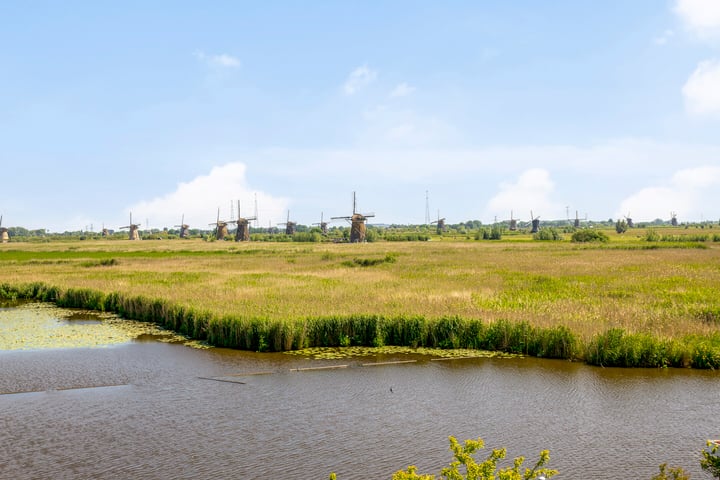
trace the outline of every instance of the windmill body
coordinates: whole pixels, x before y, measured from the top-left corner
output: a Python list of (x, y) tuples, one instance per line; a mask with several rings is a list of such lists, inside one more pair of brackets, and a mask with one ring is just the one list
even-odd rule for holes
[(181, 238), (188, 238), (189, 236), (189, 225), (185, 224), (184, 221), (184, 214), (181, 219), (181, 223), (182, 224), (173, 226), (180, 229), (179, 236)]
[(630, 214), (629, 212), (627, 216), (624, 216), (628, 228), (634, 228), (634, 224), (633, 220), (630, 216)]
[(323, 212), (321, 212), (321, 221), (318, 223), (313, 223), (312, 225), (320, 226), (319, 227), (321, 231), (322, 235), (327, 235), (328, 231), (328, 222), (324, 222)]
[(294, 235), (296, 228), (297, 223), (295, 222), (290, 221), (290, 215), (288, 210), (287, 222), (278, 224), (279, 225), (285, 225), (285, 234), (289, 236), (290, 236)]
[(129, 229), (129, 235), (128, 239), (131, 240), (140, 240), (139, 231), (140, 224), (133, 224), (132, 221), (132, 213), (130, 213), (130, 222), (128, 226), (124, 226), (119, 228), (121, 229), (125, 229), (125, 228)]
[(677, 214), (675, 212), (671, 212), (671, 225), (674, 226), (678, 226)]
[(540, 228), (540, 224), (539, 215), (538, 217), (534, 217), (532, 211), (531, 212), (531, 225), (532, 225), (530, 233), (534, 233), (533, 234), (538, 232)]
[(351, 243), (358, 243), (365, 242), (366, 236), (366, 222), (367, 218), (374, 217), (374, 213), (363, 214), (356, 212), (356, 201), (355, 192), (353, 192), (353, 213), (351, 216), (337, 217), (333, 217), (330, 219), (344, 219), (350, 221), (351, 225), (350, 240)]
[(7, 243), (9, 242), (9, 238), (8, 229), (4, 227), (2, 227), (2, 216), (0, 216), (0, 242), (3, 243)]
[(217, 219), (215, 223), (210, 223), (209, 226), (215, 225), (215, 236), (218, 241), (224, 240), (227, 235), (229, 234), (228, 229), (228, 225), (231, 223), (235, 223), (235, 221), (226, 221), (220, 220), (219, 214), (220, 212), (218, 207)]
[(512, 209), (509, 223), (509, 230), (512, 231), (516, 231), (518, 226), (518, 224), (517, 219), (514, 219)]
[(578, 212), (576, 210), (576, 217), (574, 221), (574, 228), (579, 228), (580, 226), (580, 221), (578, 216)]
[(440, 218), (439, 215), (439, 211), (438, 214), (438, 219), (435, 221), (431, 222), (431, 224), (437, 224), (436, 232), (439, 236), (440, 235), (446, 231), (446, 229), (445, 218)]

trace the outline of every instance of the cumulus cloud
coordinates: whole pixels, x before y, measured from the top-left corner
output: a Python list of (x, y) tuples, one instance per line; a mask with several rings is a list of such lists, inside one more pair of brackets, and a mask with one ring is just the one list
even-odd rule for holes
[(562, 206), (551, 199), (552, 195), (555, 189), (555, 185), (548, 171), (538, 168), (534, 168), (525, 171), (513, 182), (504, 182), (499, 185), (499, 192), (488, 201), (486, 209), (486, 217), (509, 215), (513, 210), (515, 218), (525, 218), (530, 219), (529, 215), (532, 210), (534, 217), (541, 216), (548, 218), (562, 218)]
[(699, 115), (716, 114), (720, 113), (720, 61), (714, 60), (708, 60), (700, 63), (682, 88), (682, 93), (684, 97), (686, 109), (690, 113)]
[(720, 2), (717, 0), (677, 0), (675, 11), (681, 18), (685, 24), (687, 28), (702, 38), (720, 37)]
[(343, 86), (343, 90), (346, 95), (353, 95), (366, 86), (373, 82), (377, 77), (377, 72), (371, 69), (366, 65), (357, 68), (350, 73)]
[(237, 200), (241, 202), (241, 214), (248, 217), (254, 215), (254, 200), (257, 195), (259, 220), (264, 222), (268, 219), (278, 219), (283, 217), (283, 213), (287, 208), (288, 200), (252, 189), (246, 182), (246, 167), (244, 163), (235, 162), (213, 168), (207, 175), (201, 175), (186, 183), (180, 183), (174, 191), (153, 199), (139, 202), (129, 207), (134, 216), (134, 221), (147, 218), (152, 228), (179, 224), (183, 215), (187, 224), (194, 228), (208, 228), (208, 223), (214, 223), (219, 206), (221, 219), (230, 220), (230, 206), (232, 201), (236, 210)]
[(634, 220), (651, 221), (657, 218), (670, 219), (670, 212), (677, 212), (680, 218), (686, 218), (699, 219), (703, 217), (703, 212), (712, 212), (720, 199), (720, 194), (718, 190), (720, 186), (720, 167), (714, 166), (704, 166), (677, 171), (669, 180), (659, 185), (645, 187), (623, 200), (616, 215), (620, 217), (629, 213)]
[(412, 94), (416, 89), (404, 82), (397, 85), (390, 93), (390, 97), (404, 97)]
[(227, 54), (209, 55), (197, 49), (193, 54), (198, 60), (212, 67), (223, 68), (237, 68), (241, 66), (241, 61), (237, 58)]

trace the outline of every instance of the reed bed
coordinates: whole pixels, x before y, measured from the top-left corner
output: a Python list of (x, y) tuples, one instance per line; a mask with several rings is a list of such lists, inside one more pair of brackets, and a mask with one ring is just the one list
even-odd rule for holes
[(662, 248), (642, 249), (648, 243), (643, 232), (621, 236), (608, 232), (610, 242), (592, 245), (563, 242), (538, 242), (517, 236), (496, 242), (471, 241), (379, 242), (372, 244), (275, 244), (187, 241), (104, 241), (33, 244), (10, 243), (0, 246), (1, 283), (0, 296), (36, 298), (63, 305), (115, 312), (129, 318), (154, 321), (170, 329), (219, 346), (256, 350), (279, 351), (318, 346), (397, 345), (413, 347), (488, 349), (554, 358), (583, 359), (592, 364), (627, 366), (690, 366), (702, 368), (720, 367), (720, 306), (716, 289), (720, 282), (720, 245), (704, 241), (705, 248), (676, 248), (676, 244), (656, 241)]

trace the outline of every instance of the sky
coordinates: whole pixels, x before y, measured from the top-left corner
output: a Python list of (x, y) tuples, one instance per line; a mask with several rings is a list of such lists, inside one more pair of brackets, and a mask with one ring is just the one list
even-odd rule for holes
[(130, 216), (144, 228), (174, 227), (183, 219), (194, 229), (234, 217), (258, 215), (259, 227), (290, 221), (306, 224), (353, 213), (353, 191), (360, 213), (374, 213), (371, 224), (421, 224), (442, 217), (448, 222), (519, 220), (581, 218), (600, 220), (630, 216), (634, 221), (669, 220), (673, 211), (680, 221), (720, 220), (720, 0), (688, 0), (424, 1), (185, 1), (0, 1), (0, 210), (4, 225), (63, 232), (127, 226)]

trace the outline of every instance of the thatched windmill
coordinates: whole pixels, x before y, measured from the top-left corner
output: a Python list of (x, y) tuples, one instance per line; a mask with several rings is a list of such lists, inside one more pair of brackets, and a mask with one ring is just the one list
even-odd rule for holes
[(104, 222), (102, 226), (101, 236), (104, 237), (109, 237), (110, 234), (108, 229), (104, 227)]
[(257, 216), (250, 217), (244, 218), (240, 216), (240, 203), (238, 200), (238, 218), (236, 222), (237, 226), (235, 237), (235, 242), (245, 241), (249, 241), (250, 239), (249, 222), (257, 219)]
[(351, 222), (350, 242), (355, 243), (365, 242), (366, 234), (366, 227), (365, 223), (367, 218), (374, 217), (374, 213), (362, 214), (357, 212), (356, 207), (356, 195), (353, 191), (353, 212), (352, 216), (336, 217), (331, 217), (331, 219), (345, 219)]
[(535, 218), (531, 209), (531, 223), (532, 227), (530, 233), (536, 233), (539, 231), (540, 227), (540, 223), (539, 216)]
[(133, 224), (132, 221), (132, 212), (130, 212), (130, 222), (128, 226), (124, 226), (119, 228), (122, 229), (128, 228), (129, 230), (129, 240), (140, 240), (139, 232), (139, 228), (142, 224)]
[(181, 238), (187, 238), (189, 235), (189, 225), (185, 224), (184, 221), (184, 213), (181, 218), (181, 223), (182, 224), (173, 226), (180, 229), (179, 236)]
[(574, 226), (575, 228), (579, 228), (580, 226), (580, 220), (578, 215), (578, 211), (576, 209), (576, 217), (574, 221)]
[(288, 209), (287, 221), (284, 223), (277, 224), (280, 225), (285, 225), (285, 234), (289, 236), (292, 236), (295, 232), (296, 227), (297, 223), (295, 222), (290, 221), (290, 216), (289, 211)]
[(633, 220), (630, 216), (630, 211), (627, 216), (624, 216), (625, 219), (627, 224), (628, 228), (634, 228), (634, 224)]
[(437, 224), (437, 229), (436, 231), (438, 235), (440, 235), (444, 232), (446, 231), (445, 218), (440, 218), (439, 214), (439, 210), (438, 212), (438, 219), (435, 221), (431, 222), (431, 224)]
[(312, 225), (320, 226), (319, 227), (321, 231), (322, 235), (327, 235), (328, 231), (328, 222), (324, 222), (324, 215), (322, 211), (321, 214), (321, 219), (319, 223), (313, 223)]
[(8, 229), (4, 227), (2, 227), (2, 217), (0, 214), (0, 242), (3, 243), (8, 243), (9, 241)]
[(674, 226), (678, 226), (678, 223), (677, 216), (676, 212), (671, 212), (671, 225)]
[(231, 223), (235, 223), (235, 221), (220, 221), (220, 209), (218, 208), (217, 218), (215, 223), (207, 224), (210, 225), (215, 225), (216, 232), (215, 233), (217, 241), (224, 240), (228, 234), (228, 230), (227, 226)]
[(513, 212), (511, 209), (511, 215), (509, 223), (509, 230), (512, 231), (516, 231), (518, 226), (517, 219), (514, 219), (513, 216)]

